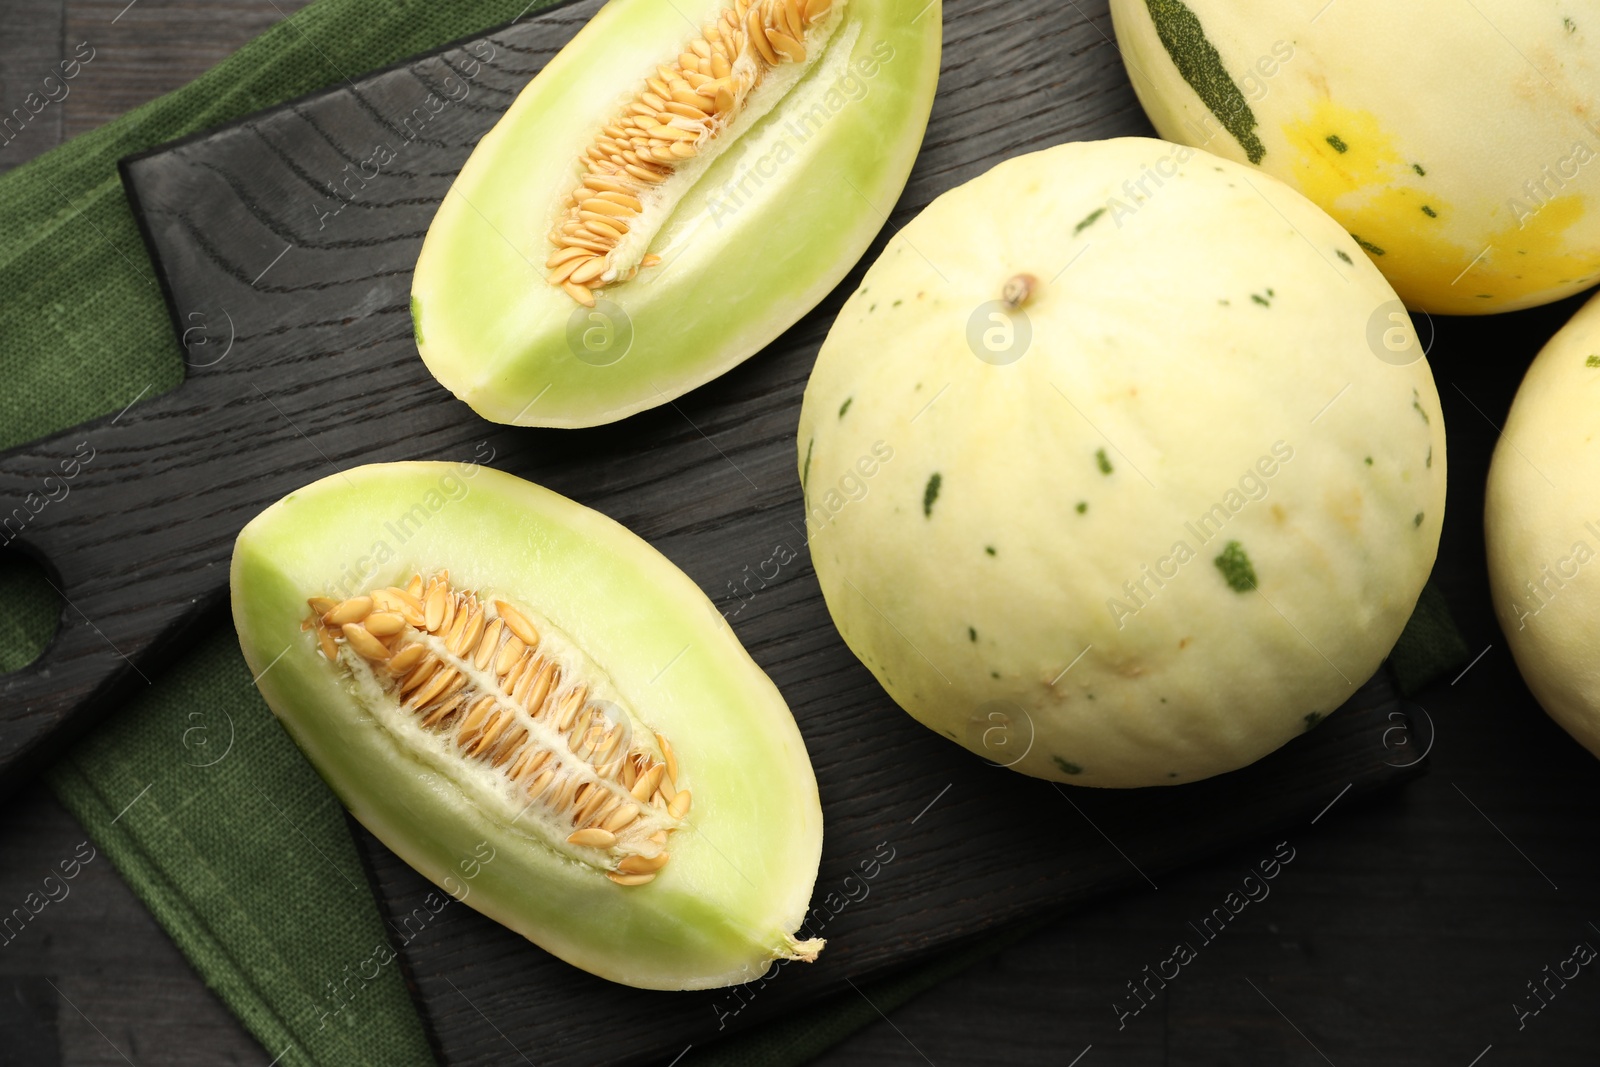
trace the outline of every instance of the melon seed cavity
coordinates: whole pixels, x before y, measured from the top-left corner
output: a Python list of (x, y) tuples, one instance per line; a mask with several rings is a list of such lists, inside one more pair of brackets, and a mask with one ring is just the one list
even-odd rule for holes
[(671, 858), (666, 846), (690, 810), (691, 792), (678, 788), (681, 767), (666, 737), (639, 729), (630, 712), (594, 698), (595, 678), (585, 678), (549, 635), (541, 635), (524, 610), (504, 599), (481, 600), (475, 591), (452, 589), (447, 571), (343, 600), (313, 595), (302, 630), (313, 631), (322, 654), (392, 701), (420, 727), (442, 739), (455, 760), (492, 770), (498, 784), (553, 847), (604, 872), (613, 882), (630, 887), (651, 882)]
[(595, 307), (595, 292), (606, 284), (625, 281), (661, 261), (647, 247), (655, 229), (678, 196), (662, 191), (673, 176), (713, 157), (729, 138), (723, 136), (771, 71), (786, 63), (804, 67), (820, 45), (816, 28), (842, 0), (734, 0), (687, 43), (681, 53), (648, 76), (630, 103), (602, 127), (580, 162), (587, 173), (562, 202), (550, 238), (549, 281), (584, 306)]

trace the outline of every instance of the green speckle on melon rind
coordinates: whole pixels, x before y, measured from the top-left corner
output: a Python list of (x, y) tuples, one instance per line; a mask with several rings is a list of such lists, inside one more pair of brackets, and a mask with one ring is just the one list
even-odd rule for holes
[(1385, 255), (1385, 251), (1381, 248), (1363, 239), (1357, 235), (1351, 234), (1352, 239), (1365, 251), (1370, 255), (1377, 256)]
[[(994, 627), (1007, 621), (1004, 617), (973, 608), (964, 591), (956, 590), (953, 596), (945, 597), (942, 612), (937, 604), (932, 604), (922, 633), (910, 634), (911, 627), (906, 628), (914, 645), (907, 646), (903, 637), (894, 633), (892, 628), (851, 597), (844, 602), (857, 608), (855, 613), (866, 620), (858, 625), (853, 618), (842, 619), (842, 626), (855, 626), (846, 638), (855, 646), (900, 650), (900, 659), (911, 664), (911, 669), (925, 676), (912, 683), (916, 692), (893, 693), (896, 702), (919, 720), (938, 729), (948, 723), (959, 737), (974, 703), (991, 698), (1018, 700), (1042, 724), (1048, 721), (1059, 739), (1042, 732), (1030, 760), (1021, 761), (1017, 769), (1022, 773), (1038, 775), (1081, 784), (1123, 784), (1124, 779), (1142, 785), (1163, 783), (1173, 761), (1183, 760), (1182, 779), (1205, 777), (1213, 770), (1204, 756), (1191, 759), (1188, 750), (1182, 750), (1182, 756), (1155, 751), (1154, 758), (1140, 765), (1141, 752), (1133, 751), (1124, 767), (1123, 762), (1087, 747), (1099, 739), (1091, 727), (1101, 721), (1095, 713), (1102, 710), (1117, 716), (1131, 705), (1143, 705), (1139, 713), (1154, 716), (1169, 711), (1168, 705), (1159, 703), (1159, 712), (1149, 700), (1150, 692), (1149, 682), (1134, 682), (1126, 687), (1135, 690), (1135, 696), (1124, 703), (1116, 689), (1121, 688), (1120, 680), (1108, 685), (1104, 677), (1096, 677), (1094, 708), (1089, 708), (1087, 694), (1074, 692), (1075, 701), (1061, 701), (1061, 683), (1057, 683), (1055, 693), (1039, 683), (1038, 669), (1030, 660), (1046, 658), (1046, 652), (1034, 657), (1034, 649), (1025, 649), (1021, 656), (1013, 636), (1002, 636)], [(920, 458), (922, 462), (913, 459), (902, 475), (895, 476), (896, 485), (892, 491), (893, 504), (887, 496), (882, 503), (869, 505), (880, 513), (883, 519), (910, 535), (920, 532), (936, 539), (930, 542), (925, 537), (918, 542), (919, 552), (911, 557), (919, 561), (898, 571), (903, 581), (911, 582), (924, 577), (931, 571), (919, 559), (937, 559), (939, 564), (947, 564), (953, 573), (965, 572), (982, 586), (989, 584), (982, 579), (989, 578), (1004, 583), (1004, 595), (1013, 597), (1038, 565), (1039, 558), (1037, 548), (1031, 550), (1014, 537), (1008, 536), (1008, 562), (1004, 572), (986, 565), (971, 552), (974, 542), (981, 551), (986, 545), (986, 536), (996, 529), (984, 503), (992, 498), (989, 485), (978, 485), (979, 496), (974, 497), (966, 491), (974, 487), (970, 477), (958, 475), (957, 485), (964, 490), (955, 501), (947, 502), (941, 514), (941, 526), (918, 531), (903, 513), (906, 504), (914, 506), (918, 497), (916, 483), (922, 481), (925, 487), (931, 473), (926, 466), (930, 461), (939, 463), (939, 471), (952, 462), (952, 455), (965, 459), (973, 444), (991, 440), (987, 435), (975, 430), (959, 442), (938, 440), (952, 431), (949, 426), (938, 434), (925, 440), (930, 445)], [(1062, 528), (1068, 525), (1065, 518), (1069, 513), (1085, 519), (1087, 509), (1079, 509), (1080, 504), (1093, 504), (1085, 498), (1073, 499), (1069, 491), (1075, 487), (1086, 491), (1091, 487), (1083, 481), (1091, 471), (1080, 467), (1074, 472), (1071, 465), (1088, 459), (1094, 471), (1100, 470), (1094, 454), (1102, 448), (1110, 465), (1117, 462), (1108, 456), (1113, 446), (1103, 438), (1096, 443), (1094, 427), (1074, 420), (1072, 434), (1064, 434), (1054, 443), (1067, 458), (1065, 477), (1059, 467), (1060, 456), (1052, 463), (1057, 469), (1051, 474), (1052, 461), (1047, 457), (1039, 461), (1045, 466), (1037, 475), (1015, 480), (1016, 499), (1028, 501), (1028, 482), (1033, 481), (1034, 498), (1021, 513), (1037, 524), (1036, 531), (1041, 545), (1058, 544), (1064, 536), (1070, 541), (1089, 535), (1095, 530), (1101, 530), (1101, 540), (1091, 547), (1108, 551), (1121, 550), (1117, 540), (1117, 531), (1133, 518), (1143, 518), (1134, 505), (1141, 503), (1145, 494), (1143, 488), (1121, 495), (1115, 501), (1105, 496), (1104, 489), (1124, 489), (1120, 482), (1112, 483), (1108, 475), (1105, 484), (1093, 483), (1102, 492), (1096, 527)], [(1345, 479), (1350, 488), (1359, 487), (1368, 504), (1375, 499), (1374, 492), (1387, 498), (1382, 502), (1391, 506), (1385, 516), (1386, 521), (1404, 522), (1412, 518), (1418, 507), (1437, 512), (1438, 508), (1429, 494), (1416, 491), (1424, 489), (1431, 491), (1440, 487), (1442, 482), (1432, 482), (1430, 470), (1423, 479), (1414, 479), (1415, 470), (1403, 456), (1414, 455), (1415, 444), (1423, 444), (1425, 452), (1430, 438), (1429, 427), (1410, 422), (1408, 417), (1384, 410), (1387, 404), (1408, 404), (1404, 396), (1412, 384), (1401, 377), (1392, 389), (1372, 398), (1379, 402), (1371, 405), (1370, 418), (1387, 418), (1396, 435), (1401, 435), (1411, 444), (1394, 451), (1393, 457), (1385, 456), (1384, 472), (1376, 472), (1376, 451), (1380, 444), (1388, 444), (1376, 438), (1363, 442), (1359, 431), (1349, 434), (1340, 443), (1343, 447), (1343, 456), (1328, 456), (1339, 472), (1335, 477)], [(1202, 286), (1209, 280), (1209, 285), (1199, 290), (1197, 303), (1205, 313), (1217, 302), (1216, 292), (1240, 294), (1243, 304), (1249, 304), (1251, 291), (1265, 296), (1265, 290), (1252, 287), (1265, 284), (1267, 277), (1272, 278), (1272, 286), (1282, 285), (1294, 298), (1294, 315), (1279, 326), (1286, 329), (1313, 314), (1320, 314), (1320, 309), (1310, 294), (1322, 295), (1322, 287), (1314, 284), (1314, 280), (1324, 277), (1316, 272), (1326, 270), (1326, 264), (1317, 261), (1312, 248), (1325, 257), (1337, 249), (1345, 251), (1356, 263), (1351, 273), (1352, 281), (1368, 282), (1378, 278), (1360, 260), (1362, 253), (1349, 251), (1350, 245), (1341, 243), (1352, 240), (1344, 231), (1331, 223), (1319, 230), (1305, 229), (1312, 240), (1310, 245), (1301, 243), (1299, 247), (1308, 266), (1302, 271), (1288, 270), (1289, 264), (1260, 256), (1250, 257), (1228, 276), (1202, 280)], [(889, 373), (874, 373), (871, 378), (861, 382), (870, 392), (881, 393), (880, 397), (867, 396), (858, 417), (882, 418), (901, 427), (906, 417), (917, 410), (921, 399), (906, 404), (903, 392), (903, 382), (908, 370), (915, 381), (916, 373), (927, 373), (930, 381), (939, 382), (938, 370), (929, 366), (927, 358), (931, 349), (947, 354), (953, 369), (965, 370), (970, 357), (959, 328), (966, 322), (966, 316), (958, 314), (951, 317), (952, 326), (947, 330), (930, 330), (925, 337), (919, 331), (914, 341), (909, 335), (899, 357), (904, 361)], [(830, 342), (834, 365), (829, 368), (827, 360), (819, 358), (818, 368), (819, 376), (811, 386), (821, 420), (818, 425), (825, 425), (837, 435), (850, 429), (826, 420), (827, 411), (837, 409), (841, 393), (850, 394), (855, 380), (848, 369), (856, 362), (851, 357), (852, 353), (872, 350), (877, 346), (887, 347), (899, 329), (905, 325), (902, 320), (887, 319), (876, 324), (876, 335), (833, 337)], [(1187, 580), (1168, 588), (1165, 594), (1168, 602), (1181, 609), (1183, 615), (1191, 615), (1201, 611), (1221, 612), (1240, 627), (1259, 626), (1275, 641), (1281, 640), (1285, 645), (1292, 643), (1295, 636), (1292, 632), (1278, 633), (1288, 628), (1282, 626), (1278, 616), (1263, 605), (1256, 607), (1248, 593), (1238, 593), (1239, 599), (1231, 601), (1221, 596), (1223, 590), (1207, 577), (1196, 577), (1193, 589), (1188, 588)], [(1299, 554), (1300, 545), (1293, 543), (1299, 535), (1287, 542), (1277, 535), (1267, 541), (1258, 527), (1271, 522), (1270, 517), (1260, 516), (1260, 523), (1252, 519), (1248, 524), (1257, 531), (1253, 533), (1242, 528), (1223, 531), (1223, 535), (1202, 547), (1198, 545), (1200, 558), (1204, 561), (1207, 548), (1213, 558), (1219, 555), (1230, 536), (1250, 539), (1251, 544), (1245, 547), (1252, 568), (1255, 553), (1261, 552), (1266, 576), (1273, 579), (1274, 588), (1287, 581), (1298, 587), (1302, 576), (1285, 570), (1281, 561)], [(992, 665), (995, 658), (988, 653), (978, 657), (971, 656), (971, 649), (959, 650), (960, 634), (969, 627), (962, 622), (950, 627), (948, 620), (951, 614), (967, 614), (969, 623), (973, 614), (981, 614), (985, 619), (984, 635), (980, 642), (996, 650), (1005, 649), (1007, 666), (1004, 671), (996, 671), (1011, 680), (1006, 687), (987, 685), (982, 664), (987, 660)], [(1276, 741), (1301, 732), (1303, 714), (1313, 709), (1324, 710), (1334, 703), (1318, 694), (1315, 699), (1305, 699), (1298, 709), (1292, 706), (1295, 701), (1285, 701), (1270, 709), (1263, 709), (1263, 728), (1258, 732)], [(1056, 214), (1052, 221), (1043, 207), (1036, 209), (1040, 224), (1054, 221), (1057, 239), (1068, 235), (1094, 205), (1075, 191), (1063, 187), (1053, 191), (1057, 194), (1049, 207)], [(847, 594), (854, 593), (839, 574), (851, 566), (880, 568), (888, 561), (873, 549), (870, 530), (857, 530), (858, 535), (866, 539), (856, 559), (840, 562), (834, 557), (832, 580)], [(880, 292), (888, 292), (892, 284), (913, 292), (929, 273), (918, 257), (888, 257), (886, 265), (881, 263), (873, 269), (886, 272), (891, 268), (901, 270), (907, 258), (918, 260), (914, 268), (905, 268), (904, 277), (880, 281)], [(1237, 314), (1228, 308), (1219, 308), (1211, 314), (1224, 323), (1237, 329), (1256, 329), (1265, 331), (1264, 336), (1270, 337), (1270, 321), (1257, 318), (1257, 312), (1251, 312), (1241, 305)], [(1051, 758), (1052, 750), (1058, 752), (1063, 748), (1095, 764), (1095, 777), (1065, 778)], [(1378, 293), (1364, 294), (1354, 306), (1346, 307), (1341, 303), (1337, 310), (1349, 320), (1348, 324), (1358, 332), (1367, 322)], [(1181, 705), (1181, 715), (1187, 716), (1206, 711), (1205, 694), (1197, 694), (1183, 684), (1174, 688), (1178, 695), (1168, 698), (1172, 705)], [(1423, 544), (1423, 535), (1419, 529), (1414, 536), (1378, 536), (1374, 540), (1377, 547), (1404, 546), (1387, 553), (1391, 557), (1398, 557), (1400, 553)], [(913, 650), (913, 646), (923, 648), (962, 691), (948, 698), (942, 697), (947, 688)], [(977, 295), (956, 302), (959, 307), (970, 307), (972, 301), (986, 298), (993, 287), (992, 271), (979, 272), (971, 289)], [(1190, 180), (1204, 179), (1218, 186), (1217, 196), (1226, 196), (1229, 191), (1222, 188), (1224, 175), (1213, 172), (1210, 167), (1192, 165), (1188, 168)], [(1358, 450), (1362, 443), (1369, 443), (1374, 449), (1374, 466), (1366, 469), (1365, 477), (1342, 466), (1348, 462), (1362, 464), (1367, 453)], [(1137, 629), (1131, 622), (1127, 629), (1135, 641), (1144, 637), (1154, 616), (1141, 611)], [(1188, 655), (1183, 670), (1205, 670), (1207, 656), (1198, 648)], [(1135, 575), (1140, 558), (1130, 556), (1127, 562), (1112, 572), (1115, 578)], [(1104, 616), (1098, 616), (1088, 628), (1096, 631), (1076, 645), (1082, 649), (1091, 636), (1102, 636), (1105, 630)], [(1090, 597), (1099, 590), (1099, 574), (1082, 582), (1086, 590), (1071, 590), (1075, 593), (1086, 591)], [(966, 666), (970, 676), (965, 683), (959, 682), (947, 663)], [(1105, 389), (1108, 399), (1117, 404), (1124, 404), (1125, 389)], [(1270, 589), (1259, 589), (1276, 602), (1291, 591), (1289, 586), (1282, 586), (1276, 594)], [(1131, 158), (1125, 166), (1107, 167), (1114, 177), (1121, 172), (1132, 171), (1138, 160)], [(1191, 183), (1169, 183), (1167, 188), (1162, 190), (1163, 195), (1181, 196), (1180, 186)], [(1261, 227), (1265, 232), (1275, 233), (1288, 227), (1269, 222)], [(1345, 384), (1346, 378), (1339, 378), (1322, 396), (1330, 395)], [(1399, 485), (1408, 469), (1417, 485), (1409, 487)], [(917, 231), (909, 234), (910, 239), (920, 246), (927, 231)], [(1120, 433), (1111, 425), (1101, 425), (1103, 429), (1112, 431), (1118, 446), (1122, 443)], [(1053, 304), (1051, 308), (1029, 308), (1030, 313), (1043, 315), (1056, 309)], [(855, 447), (857, 443), (852, 433), (841, 442), (846, 448)], [(1251, 191), (1240, 181), (1238, 195), (1244, 200)], [(1333, 287), (1333, 278), (1325, 278), (1325, 286), (1331, 292), (1337, 292), (1344, 287)], [(1367, 363), (1382, 363), (1367, 359), (1352, 361), (1352, 373), (1357, 363), (1364, 368)], [(1386, 564), (1394, 563), (1396, 571), (1408, 560), (1401, 559), (1398, 564), (1391, 558), (1381, 561)], [(954, 289), (966, 288), (968, 279), (952, 282)], [(1171, 597), (1180, 593), (1186, 602), (1181, 605), (1171, 601)], [(1430, 542), (1437, 524), (1429, 522), (1427, 537)], [(860, 569), (849, 573), (852, 579), (860, 584)], [(975, 226), (973, 236), (981, 241), (984, 232)], [(1055, 483), (1054, 492), (1038, 488), (1051, 482)], [(1219, 568), (1217, 580), (1227, 584), (1227, 577)], [(1119, 517), (1112, 526), (1105, 526), (1105, 521), (1113, 519), (1113, 511)], [(1097, 700), (1102, 691), (1109, 692), (1106, 703)], [(995, 454), (1003, 463), (1006, 458), (1005, 452), (998, 449)], [(826, 589), (831, 576), (825, 572), (821, 579)], [(935, 650), (941, 640), (946, 643), (942, 650), (944, 658)], [(1312, 512), (1316, 513), (1315, 505), (1319, 501), (1308, 498)], [(902, 514), (893, 516), (893, 505), (899, 505)], [(1107, 344), (1108, 355), (1114, 355), (1116, 346)], [(1271, 273), (1265, 273), (1262, 266), (1272, 262)], [(1445, 453), (1439, 452), (1440, 467), (1444, 467)], [(1152, 641), (1168, 635), (1163, 632), (1152, 635)], [(950, 223), (950, 218), (938, 217), (935, 222)], [(1094, 232), (1102, 237), (1111, 230), (1101, 229)], [(1152, 149), (1144, 148), (1142, 158), (1148, 158)], [(1404, 508), (1408, 503), (1412, 509), (1412, 515), (1405, 514)], [(1322, 643), (1321, 634), (1312, 634), (1313, 640)], [(1431, 393), (1425, 408), (1436, 402)], [(1040, 240), (1048, 240), (1048, 227), (1041, 225), (1046, 234)], [(1143, 403), (1146, 390), (1141, 387), (1139, 391)], [(1167, 771), (1160, 768), (1160, 762), (1168, 762)], [(1107, 219), (1102, 215), (1090, 228)], [(1074, 671), (1081, 674), (1084, 668), (1081, 663)], [(1246, 585), (1248, 591), (1257, 591), (1259, 584), (1254, 587)], [(1276, 298), (1271, 298), (1272, 310), (1276, 310)], [(1319, 427), (1328, 422), (1325, 417), (1317, 423)], [(1207, 20), (1208, 28), (1220, 33), (1220, 27), (1212, 28)], [(824, 439), (826, 453), (828, 437), (819, 432)], [(1069, 323), (1071, 319), (1070, 313), (1062, 317)], [(989, 563), (997, 565), (999, 560), (990, 558)], [(1301, 652), (1310, 652), (1301, 642)], [(1287, 605), (1279, 605), (1292, 616)], [(903, 625), (900, 617), (895, 617), (896, 624)], [(1076, 168), (1061, 167), (1064, 173)], [(1114, 364), (1116, 360), (1108, 358), (1103, 361)], [(1600, 355), (1600, 346), (1591, 350)], [(934, 249), (929, 247), (924, 249), (933, 255)], [(1196, 5), (1203, 18), (1205, 11)], [(902, 668), (899, 673), (906, 674), (909, 670)], [(1064, 553), (1062, 558), (1070, 559), (1070, 555)], [(1063, 655), (1051, 649), (1050, 654)], [(1325, 534), (1337, 530), (1321, 530)], [(1337, 267), (1338, 259), (1330, 261)], [(1257, 571), (1257, 583), (1262, 572)], [(1252, 748), (1264, 747), (1265, 742)], [(982, 469), (974, 462), (974, 469)], [(1138, 466), (1145, 467), (1142, 459)], [(984, 455), (983, 460), (993, 462)], [(1165, 480), (1157, 476), (1158, 483)], [(1087, 746), (1079, 748), (1077, 742)], [(1091, 411), (1088, 417), (1096, 418)], [(1176, 658), (1185, 659), (1180, 653)], [(997, 404), (997, 410), (1005, 410)], [(964, 229), (960, 235), (965, 239)]]
[(1083, 767), (1065, 760), (1062, 757), (1053, 755), (1052, 760), (1063, 773), (1070, 775), (1078, 775), (1083, 773)]
[(1146, 0), (1146, 5), (1160, 40), (1181, 76), (1195, 91), (1209, 110), (1238, 141), (1251, 164), (1259, 164), (1266, 153), (1266, 148), (1255, 133), (1257, 121), (1246, 99), (1224, 67), (1220, 54), (1207, 38), (1199, 19), (1189, 7), (1180, 0)]
[(1104, 215), (1106, 208), (1101, 206), (1088, 215), (1075, 226), (1073, 232), (1075, 236), (1091, 225)]
[(842, 419), (845, 415), (853, 401), (853, 396), (844, 401), (839, 410), (839, 417)]
[(1095, 456), (1098, 468), (1103, 475), (1109, 475), (1113, 473), (1113, 467), (1108, 458), (1105, 449), (1101, 448), (1096, 451)]
[(1331, 134), (1326, 137), (1326, 142), (1338, 152), (1342, 154), (1346, 153), (1350, 150), (1348, 144), (1336, 134)]
[(808, 443), (806, 456), (804, 461), (802, 473), (802, 492), (806, 493), (809, 471), (815, 440), (813, 436)]
[(1586, 360), (1585, 366), (1589, 368), (1600, 368), (1600, 355), (1589, 355)]
[(930, 477), (926, 485), (923, 498), (923, 508), (925, 517), (931, 518), (931, 511), (940, 491), (942, 480), (940, 473), (934, 472)]
[(1257, 577), (1249, 558), (1239, 541), (1234, 540), (1227, 543), (1223, 551), (1213, 561), (1230, 588), (1239, 593), (1245, 593), (1255, 590), (1257, 586)]
[(1324, 718), (1323, 713), (1315, 712), (1304, 715), (1305, 729), (1308, 731), (1316, 726)]

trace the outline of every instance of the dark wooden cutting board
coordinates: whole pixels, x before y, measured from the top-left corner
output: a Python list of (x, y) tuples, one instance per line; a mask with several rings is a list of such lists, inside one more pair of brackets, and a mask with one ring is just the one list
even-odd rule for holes
[[(38, 664), (4, 680), (0, 772), (14, 782), (70, 724), (82, 724), (112, 704), (122, 684), (154, 670), (191, 624), (225, 595), (227, 561), (236, 531), (265, 505), (306, 482), (358, 463), (407, 458), (484, 459), (598, 508), (647, 538), (699, 582), (791, 703), (814, 759), (826, 817), (826, 844), (809, 930), (831, 939), (821, 962), (736, 991), (671, 995), (625, 989), (575, 971), (461, 905), (443, 900), (364, 831), (359, 835), (380, 898), (442, 1054), (450, 1063), (598, 1064), (664, 1057), (1017, 919), (1125, 886), (1147, 887), (1174, 865), (1315, 817), (1335, 800), (1397, 782), (1419, 770), (1404, 710), (1382, 674), (1323, 726), (1248, 770), (1190, 786), (1116, 794), (1063, 788), (1001, 771), (943, 741), (899, 713), (834, 633), (807, 558), (794, 441), (801, 395), (820, 340), (861, 271), (753, 361), (673, 404), (612, 426), (580, 431), (516, 430), (486, 424), (435, 384), (414, 353), (408, 310), (410, 271), (431, 216), (472, 147), (531, 77), (600, 4), (581, 0), (471, 41), (125, 162), (123, 174), (157, 265), (190, 371), (183, 387), (111, 417), (0, 457), (0, 515), (88, 441), (95, 475), (73, 485), (74, 507), (40, 510), (19, 540), (46, 559), (68, 603), (58, 639)], [(1009, 156), (1060, 141), (1149, 132), (1111, 43), (1104, 2), (1062, 6), (1043, 0), (954, 0), (946, 5), (944, 76), (922, 157), (888, 226), (898, 227), (938, 194)]]

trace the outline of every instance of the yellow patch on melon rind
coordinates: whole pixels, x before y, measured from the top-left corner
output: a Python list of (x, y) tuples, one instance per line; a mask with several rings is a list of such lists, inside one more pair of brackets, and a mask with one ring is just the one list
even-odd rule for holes
[[(1439, 198), (1372, 112), (1349, 109), (1325, 98), (1308, 115), (1285, 124), (1280, 130), (1295, 154), (1293, 177), (1297, 187), (1326, 210), (1355, 237), (1409, 306), (1423, 305), (1443, 313), (1474, 313), (1536, 304), (1538, 295), (1564, 283), (1600, 281), (1600, 250), (1583, 248), (1569, 237), (1588, 212), (1586, 197), (1576, 193), (1527, 204), (1529, 213), (1513, 214), (1510, 203), (1469, 205), (1467, 211)], [(1491, 218), (1508, 216), (1502, 228), (1475, 235), (1464, 232), (1468, 218)]]

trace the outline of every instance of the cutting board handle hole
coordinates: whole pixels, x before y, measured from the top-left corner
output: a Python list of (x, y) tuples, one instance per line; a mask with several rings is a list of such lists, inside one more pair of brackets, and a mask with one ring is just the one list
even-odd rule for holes
[(19, 544), (0, 545), (0, 675), (17, 672), (35, 662), (53, 642), (62, 618), (64, 603), (58, 589), (60, 584), (44, 560)]

